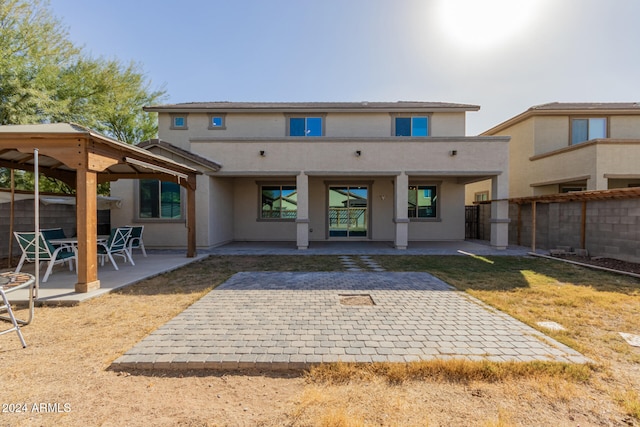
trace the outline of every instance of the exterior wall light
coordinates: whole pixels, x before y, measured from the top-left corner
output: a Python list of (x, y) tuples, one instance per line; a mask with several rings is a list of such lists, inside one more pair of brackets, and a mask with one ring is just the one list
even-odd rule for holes
[(266, 156), (266, 152), (264, 150), (260, 150), (260, 156), (264, 157)]
[(457, 154), (457, 150), (451, 150), (450, 152), (450, 156), (456, 156)]
[(357, 150), (355, 153), (355, 155), (356, 157), (360, 157), (362, 153), (361, 150)]

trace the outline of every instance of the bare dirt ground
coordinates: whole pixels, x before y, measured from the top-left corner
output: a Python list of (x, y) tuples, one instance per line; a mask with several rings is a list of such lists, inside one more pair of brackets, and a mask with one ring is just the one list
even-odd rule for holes
[[(494, 381), (479, 381), (464, 377), (393, 381), (382, 375), (354, 376), (343, 381), (324, 380), (313, 373), (291, 372), (118, 372), (110, 369), (110, 363), (146, 336), (237, 271), (254, 271), (279, 269), (318, 270), (341, 270), (340, 262), (334, 257), (213, 257), (204, 261), (73, 307), (38, 307), (34, 323), (23, 328), (28, 347), (23, 350), (15, 333), (0, 336), (0, 426), (362, 426), (366, 425), (439, 426), (638, 426), (638, 419), (621, 402), (626, 398), (632, 405), (638, 403), (640, 376), (640, 350), (625, 347), (612, 337), (600, 338), (591, 351), (584, 345), (586, 355), (599, 357), (601, 341), (611, 341), (604, 359), (589, 368), (589, 378), (579, 379), (542, 373)], [(578, 331), (575, 340), (585, 343), (605, 329), (607, 334), (616, 330), (616, 315), (609, 313), (602, 323)], [(634, 282), (624, 288), (637, 306), (639, 297)], [(599, 274), (593, 279), (601, 282), (610, 275)], [(25, 316), (25, 310), (17, 310), (18, 316)], [(619, 284), (618, 277), (606, 279)]]

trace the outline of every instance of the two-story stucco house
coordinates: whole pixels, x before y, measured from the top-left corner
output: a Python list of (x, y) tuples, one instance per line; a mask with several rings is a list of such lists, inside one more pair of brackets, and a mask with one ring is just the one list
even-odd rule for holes
[[(196, 193), (196, 223), (198, 248), (209, 248), (235, 241), (289, 241), (304, 249), (314, 242), (363, 240), (391, 242), (401, 250), (416, 241), (464, 240), (465, 236), (464, 210), (465, 184), (489, 179), (494, 192), (505, 198), (508, 194), (508, 136), (465, 137), (466, 112), (479, 110), (478, 106), (449, 103), (421, 102), (270, 103), (212, 102), (153, 106), (145, 110), (158, 113), (159, 139), (140, 144), (148, 149), (195, 168), (204, 173), (198, 177)], [(133, 201), (112, 212), (112, 224), (144, 224), (146, 247), (169, 248), (184, 246), (184, 212), (179, 186), (151, 181), (122, 180), (112, 185), (112, 194)], [(508, 241), (508, 207), (506, 202), (495, 202), (492, 214), (491, 245), (505, 249)]]
[[(511, 139), (509, 153), (509, 197), (525, 197), (584, 190), (602, 190), (640, 186), (640, 103), (551, 103), (533, 107), (481, 134), (485, 136), (510, 135)], [(497, 198), (491, 191), (489, 182), (468, 185), (466, 203)]]

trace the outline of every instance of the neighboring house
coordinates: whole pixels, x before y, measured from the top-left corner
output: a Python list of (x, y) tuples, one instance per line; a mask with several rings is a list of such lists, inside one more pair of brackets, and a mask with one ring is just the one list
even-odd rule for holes
[[(159, 140), (144, 142), (141, 146), (199, 170), (196, 195), (196, 223), (198, 247), (209, 248), (233, 241), (291, 241), (303, 250), (315, 241), (340, 241), (361, 240), (393, 242), (395, 247), (403, 249), (415, 241), (463, 240), (465, 236), (464, 188), (467, 183), (490, 179), (495, 193), (505, 198), (508, 194), (508, 137), (482, 136), (464, 137), (466, 112), (479, 110), (475, 105), (425, 102), (299, 103), (254, 103), (212, 102), (153, 106), (144, 110), (158, 113)], [(112, 194), (131, 201), (112, 213), (112, 224), (145, 224), (145, 246), (170, 248), (184, 245), (184, 211), (179, 185), (172, 183), (121, 181), (112, 184)], [(495, 202), (492, 211), (491, 245), (505, 249), (508, 241), (508, 203)]]
[[(602, 190), (640, 186), (640, 103), (551, 103), (533, 107), (481, 134), (485, 136), (510, 135), (511, 139), (509, 150), (509, 197), (525, 197), (585, 190)], [(490, 182), (468, 185), (466, 193), (466, 203), (499, 198), (491, 192)]]

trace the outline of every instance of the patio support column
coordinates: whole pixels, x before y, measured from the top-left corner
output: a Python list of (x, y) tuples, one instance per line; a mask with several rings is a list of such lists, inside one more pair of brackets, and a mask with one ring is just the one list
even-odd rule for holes
[(491, 230), (490, 245), (496, 249), (502, 250), (507, 248), (508, 244), (508, 229), (510, 221), (509, 216), (508, 187), (508, 178), (505, 173), (492, 177), (492, 188), (493, 200), (491, 203), (491, 209), (490, 228)]
[(100, 282), (97, 275), (97, 173), (88, 170), (84, 167), (78, 167), (76, 177), (76, 201), (77, 205), (76, 212), (78, 249), (77, 252), (77, 282), (75, 286), (75, 291), (79, 293), (85, 293), (100, 288)]
[(395, 236), (394, 245), (396, 249), (406, 250), (408, 246), (408, 228), (409, 224), (408, 213), (408, 177), (403, 171), (396, 177), (394, 191), (394, 208)]
[(302, 171), (296, 178), (297, 206), (296, 228), (297, 230), (297, 248), (301, 250), (308, 249), (309, 243), (309, 201), (308, 176)]
[(193, 176), (188, 179), (190, 183), (186, 186), (187, 190), (187, 219), (186, 217), (187, 225), (187, 257), (192, 258), (196, 256), (196, 186), (195, 182), (197, 177)]

